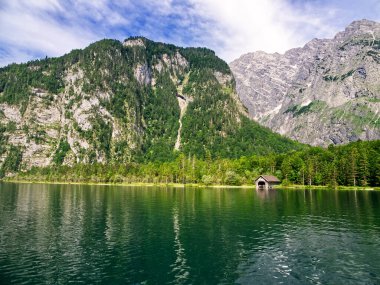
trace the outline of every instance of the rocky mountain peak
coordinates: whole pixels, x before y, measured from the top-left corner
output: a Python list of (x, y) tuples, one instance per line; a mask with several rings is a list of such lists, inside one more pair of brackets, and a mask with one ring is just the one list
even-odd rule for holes
[(372, 21), (362, 20), (354, 22), (332, 39), (314, 39), (301, 48), (294, 48), (281, 55), (277, 54), (251, 53), (243, 56), (229, 64), (236, 80), (237, 90), (239, 97), (248, 108), (250, 117), (256, 120), (275, 131), (305, 143), (316, 145), (340, 144), (358, 140), (380, 139), (380, 24)]
[(334, 40), (341, 41), (345, 41), (352, 38), (359, 37), (372, 37), (379, 38), (380, 36), (380, 23), (364, 19), (362, 20), (354, 21), (349, 25), (348, 25), (344, 31), (340, 32), (335, 36)]

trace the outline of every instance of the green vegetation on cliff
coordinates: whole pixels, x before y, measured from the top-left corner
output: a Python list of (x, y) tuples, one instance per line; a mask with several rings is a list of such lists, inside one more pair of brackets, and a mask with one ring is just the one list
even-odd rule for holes
[[(181, 155), (204, 160), (208, 154), (214, 159), (281, 153), (304, 148), (304, 146), (270, 131), (247, 118), (243, 107), (237, 98), (233, 76), (227, 64), (216, 56), (214, 52), (205, 48), (182, 48), (166, 44), (154, 42), (144, 38), (129, 38), (130, 45), (114, 40), (103, 40), (95, 43), (82, 50), (75, 50), (59, 58), (48, 58), (21, 64), (13, 64), (0, 69), (0, 104), (9, 110), (15, 107), (19, 110), (12, 116), (0, 114), (1, 134), (0, 151), (5, 158), (0, 164), (3, 173), (29, 169), (33, 164), (36, 155), (45, 165), (86, 164), (106, 164), (160, 163), (177, 161)], [(182, 96), (187, 106), (181, 118), (180, 149), (174, 150), (180, 125), (179, 121), (181, 112), (178, 96)], [(6, 161), (14, 161), (15, 153), (11, 146), (10, 140), (17, 141), (16, 146), (20, 154), (12, 167), (6, 166)], [(32, 142), (36, 145), (33, 149), (37, 152), (24, 155)], [(20, 117), (16, 128), (16, 118)]]

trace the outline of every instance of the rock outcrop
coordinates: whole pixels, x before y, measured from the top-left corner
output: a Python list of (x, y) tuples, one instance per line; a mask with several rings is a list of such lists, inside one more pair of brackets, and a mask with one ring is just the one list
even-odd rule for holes
[(269, 54), (262, 52), (249, 53), (232, 62), (230, 66), (236, 80), (238, 96), (247, 107), (251, 118), (279, 133), (304, 143), (315, 145), (326, 146), (330, 144), (344, 144), (352, 141), (380, 139), (380, 24), (372, 21), (363, 20), (354, 22), (332, 39), (315, 39), (306, 44), (303, 48), (296, 48), (288, 51), (284, 54)]

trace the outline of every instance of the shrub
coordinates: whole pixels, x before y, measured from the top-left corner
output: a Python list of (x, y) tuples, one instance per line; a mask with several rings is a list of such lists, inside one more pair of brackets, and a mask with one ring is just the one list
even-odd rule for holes
[(210, 175), (203, 175), (202, 178), (202, 183), (207, 186), (212, 184), (213, 182), (213, 177)]

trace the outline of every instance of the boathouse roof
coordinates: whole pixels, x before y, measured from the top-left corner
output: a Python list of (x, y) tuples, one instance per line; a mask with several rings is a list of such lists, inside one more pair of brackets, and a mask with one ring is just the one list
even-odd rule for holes
[(277, 183), (281, 181), (276, 177), (271, 175), (261, 175), (256, 179), (254, 180), (257, 181), (260, 177), (264, 179), (266, 181), (270, 183)]

